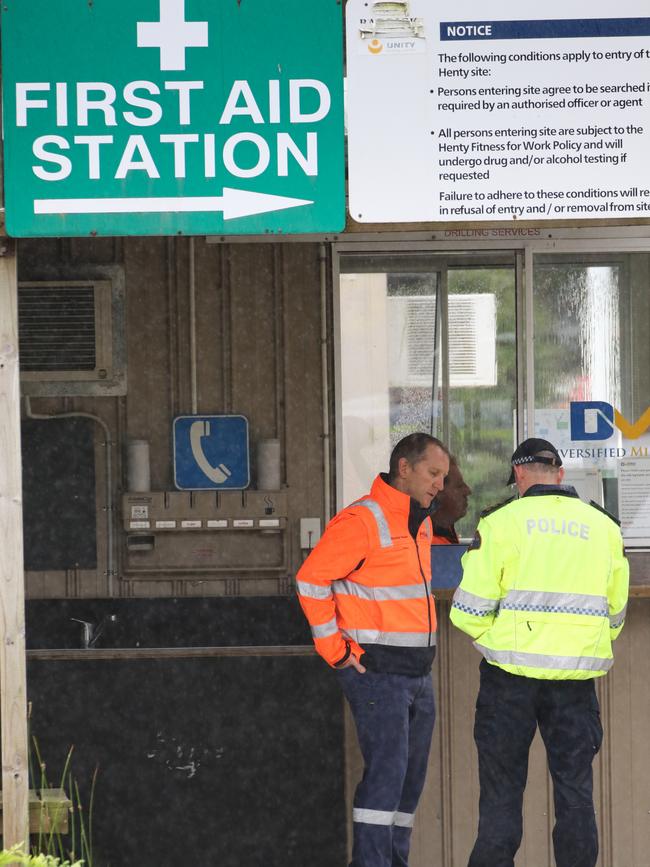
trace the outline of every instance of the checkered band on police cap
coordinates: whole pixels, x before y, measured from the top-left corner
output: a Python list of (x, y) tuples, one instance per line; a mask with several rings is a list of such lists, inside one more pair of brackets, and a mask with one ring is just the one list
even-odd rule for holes
[[(521, 443), (512, 455), (511, 464), (513, 466), (535, 463), (539, 463), (557, 467), (562, 467), (562, 459), (554, 445), (548, 441), (540, 438), (529, 438)], [(507, 485), (515, 483), (514, 471), (512, 471)], [(542, 454), (544, 452), (550, 453), (552, 457)]]

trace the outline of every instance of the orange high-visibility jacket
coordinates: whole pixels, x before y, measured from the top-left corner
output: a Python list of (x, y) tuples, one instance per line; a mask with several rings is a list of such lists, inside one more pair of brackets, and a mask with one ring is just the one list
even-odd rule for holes
[(434, 526), (432, 541), (432, 545), (442, 545), (459, 544), (459, 539), (454, 527), (446, 528), (439, 528)]
[(417, 533), (417, 544), (409, 530), (410, 497), (394, 488), (378, 476), (373, 483), (370, 494), (339, 512), (328, 525), (321, 539), (300, 569), (296, 578), (299, 601), (309, 622), (317, 651), (332, 666), (344, 659), (350, 649), (358, 658), (363, 652), (361, 645), (375, 644), (397, 647), (429, 647), (435, 645), (436, 619), (434, 600), (430, 589), (432, 528), (430, 517), (425, 518)]

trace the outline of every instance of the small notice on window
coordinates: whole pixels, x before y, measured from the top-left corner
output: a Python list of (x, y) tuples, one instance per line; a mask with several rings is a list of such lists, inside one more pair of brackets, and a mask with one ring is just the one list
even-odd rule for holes
[(621, 528), (626, 545), (637, 547), (650, 547), (650, 459), (646, 458), (624, 460), (620, 461), (619, 489), (619, 510), (621, 522)]

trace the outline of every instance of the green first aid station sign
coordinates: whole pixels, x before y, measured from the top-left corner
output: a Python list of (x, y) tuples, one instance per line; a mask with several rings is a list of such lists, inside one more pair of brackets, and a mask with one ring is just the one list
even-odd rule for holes
[(6, 219), (8, 234), (18, 237), (104, 235), (235, 234), (339, 232), (345, 223), (342, 40), (342, 9), (338, 0), (5, 0), (1, 7)]

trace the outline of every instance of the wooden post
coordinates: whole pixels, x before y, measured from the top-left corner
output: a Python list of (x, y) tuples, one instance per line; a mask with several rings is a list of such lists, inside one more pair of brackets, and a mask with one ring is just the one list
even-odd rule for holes
[(2, 238), (0, 254), (0, 723), (2, 738), (3, 845), (7, 848), (17, 843), (23, 843), (28, 850), (28, 744), (27, 727), (25, 627), (20, 412), (16, 258), (13, 243), (9, 238)]

